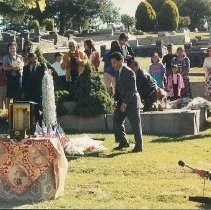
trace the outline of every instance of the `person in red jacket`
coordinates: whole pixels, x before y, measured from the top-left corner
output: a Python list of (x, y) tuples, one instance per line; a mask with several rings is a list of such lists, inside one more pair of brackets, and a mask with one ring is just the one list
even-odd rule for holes
[(89, 59), (90, 62), (94, 67), (97, 72), (100, 65), (100, 58), (99, 54), (96, 50), (94, 46), (94, 44), (92, 40), (86, 40), (84, 43), (84, 45), (85, 51), (84, 51)]

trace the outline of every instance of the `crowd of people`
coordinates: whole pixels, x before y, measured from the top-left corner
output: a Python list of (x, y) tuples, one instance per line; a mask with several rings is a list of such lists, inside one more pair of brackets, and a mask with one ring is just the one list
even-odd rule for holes
[[(73, 40), (69, 40), (69, 51), (64, 54), (60, 52), (55, 52), (55, 62), (48, 66), (44, 63), (40, 63), (37, 56), (34, 52), (33, 45), (29, 40), (25, 41), (21, 56), (17, 52), (17, 44), (14, 42), (8, 44), (8, 53), (0, 58), (1, 62), (0, 67), (0, 110), (4, 105), (7, 110), (11, 101), (23, 100), (36, 102), (38, 105), (37, 121), (42, 122), (42, 117), (40, 113), (42, 113), (42, 81), (46, 71), (57, 74), (57, 77), (60, 82), (62, 90), (68, 90), (78, 79), (83, 71), (86, 64), (92, 65), (94, 71), (99, 71), (101, 61), (104, 65), (103, 78), (104, 83), (109, 93), (114, 99), (114, 106), (115, 108), (113, 122), (115, 136), (115, 140), (120, 144), (114, 150), (120, 150), (129, 146), (125, 133), (124, 122), (126, 117), (129, 119), (134, 133), (135, 145), (133, 152), (139, 152), (143, 151), (142, 130), (140, 115), (140, 103), (142, 102), (144, 106), (143, 111), (153, 111), (153, 106), (162, 96), (166, 96), (172, 101), (183, 97), (192, 98), (189, 76), (190, 66), (190, 61), (182, 47), (179, 47), (175, 54), (173, 51), (173, 44), (167, 46), (168, 53), (161, 59), (156, 51), (151, 57), (151, 63), (149, 66), (148, 71), (144, 70), (136, 59), (134, 51), (128, 44), (129, 38), (126, 33), (122, 33), (117, 40), (112, 41), (110, 49), (102, 55), (102, 61), (100, 54), (96, 49), (92, 40), (86, 40), (84, 43), (84, 50), (79, 44)], [(205, 92), (208, 99), (211, 99), (211, 46), (207, 50), (207, 55), (205, 59), (203, 67), (205, 71)]]
[(130, 67), (136, 74), (136, 78), (137, 88), (142, 100), (144, 107), (143, 111), (149, 111), (153, 110), (153, 105), (159, 98), (161, 92), (166, 92), (170, 101), (175, 100), (181, 97), (192, 97), (189, 78), (190, 62), (189, 58), (187, 57), (183, 48), (179, 47), (176, 53), (173, 53), (173, 45), (169, 44), (167, 47), (168, 53), (163, 57), (162, 61), (157, 52), (154, 52), (151, 58), (151, 65), (149, 65), (148, 71), (143, 70), (135, 59), (135, 55), (132, 49), (128, 44), (128, 36), (125, 34), (121, 34), (118, 41), (112, 41), (110, 51), (104, 54), (103, 58), (104, 64), (104, 81), (107, 88), (110, 94), (113, 95), (115, 94), (116, 72), (111, 64), (110, 57), (113, 52), (120, 52), (124, 58), (124, 64)]
[[(190, 65), (190, 61), (182, 47), (179, 47), (175, 54), (173, 51), (173, 45), (169, 44), (167, 47), (168, 53), (161, 59), (158, 54), (158, 52), (154, 52), (151, 58), (151, 63), (149, 66), (148, 71), (142, 69), (135, 57), (135, 54), (132, 48), (128, 44), (129, 38), (126, 33), (122, 33), (117, 40), (111, 42), (110, 50), (103, 54), (101, 59), (100, 54), (96, 49), (92, 40), (86, 40), (84, 43), (84, 49), (81, 48), (78, 43), (73, 40), (69, 40), (69, 50), (67, 53), (63, 54), (59, 52), (55, 53), (55, 61), (51, 66), (58, 76), (62, 89), (69, 89), (69, 84), (75, 82), (83, 70), (85, 64), (89, 62), (97, 72), (102, 61), (104, 66), (103, 80), (107, 89), (111, 96), (115, 96), (115, 90), (118, 74), (112, 65), (110, 58), (113, 52), (120, 52), (124, 59), (124, 64), (132, 69), (136, 75), (136, 82), (138, 91), (144, 106), (144, 111), (151, 111), (154, 103), (158, 100), (160, 90), (164, 91), (168, 94), (168, 98), (172, 101), (182, 97), (192, 97), (189, 77)], [(35, 100), (36, 97), (40, 99), (35, 101), (41, 104), (41, 91), (39, 90), (40, 83), (36, 81), (43, 77), (43, 72), (47, 69), (46, 65), (39, 63), (37, 57), (34, 53), (32, 42), (27, 40), (24, 44), (21, 56), (17, 52), (17, 46), (15, 42), (10, 43), (8, 46), (8, 54), (7, 54), (0, 58), (0, 109), (2, 109), (4, 104), (7, 109), (11, 100)], [(204, 62), (205, 78), (206, 79), (205, 92), (208, 99), (211, 99), (211, 48), (208, 48), (207, 55)]]

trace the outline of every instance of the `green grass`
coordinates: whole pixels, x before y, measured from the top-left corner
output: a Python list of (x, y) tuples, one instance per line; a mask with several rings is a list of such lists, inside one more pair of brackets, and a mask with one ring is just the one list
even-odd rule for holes
[[(115, 146), (114, 141), (114, 136), (111, 134), (89, 134), (89, 136), (97, 138), (105, 138), (104, 144), (108, 149), (105, 153), (95, 154), (95, 156), (80, 157), (69, 160), (69, 167), (68, 174), (66, 179), (65, 192), (64, 196), (58, 199), (37, 203), (33, 205), (13, 202), (7, 203), (0, 202), (0, 208), (8, 207), (23, 208), (93, 208), (113, 208), (117, 209), (136, 208), (155, 208), (159, 209), (163, 208), (172, 209), (196, 209), (203, 206), (196, 203), (188, 201), (188, 196), (202, 195), (203, 180), (185, 168), (180, 168), (177, 164), (178, 160), (184, 160), (191, 165), (201, 168), (211, 169), (211, 146), (210, 142), (211, 136), (211, 122), (208, 127), (197, 136), (170, 137), (164, 136), (150, 136), (144, 135), (144, 152), (137, 154), (128, 153), (133, 148), (119, 152), (112, 152), (112, 148)], [(211, 189), (211, 182), (207, 181), (205, 192), (207, 196), (211, 196), (210, 187)], [(129, 138), (132, 143), (133, 136), (129, 135)]]
[(197, 37), (195, 36), (201, 36), (203, 40), (204, 39), (210, 38), (209, 37), (209, 32), (190, 32), (190, 38), (193, 39)]

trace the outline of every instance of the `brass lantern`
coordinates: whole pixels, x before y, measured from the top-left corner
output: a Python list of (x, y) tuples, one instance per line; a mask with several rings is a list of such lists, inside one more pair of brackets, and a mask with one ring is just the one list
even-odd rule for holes
[(16, 101), (18, 102), (11, 103), (9, 106), (9, 130), (10, 138), (20, 141), (22, 139), (24, 139), (28, 134), (28, 136), (33, 135), (36, 127), (36, 112), (37, 104), (33, 102), (23, 101)]

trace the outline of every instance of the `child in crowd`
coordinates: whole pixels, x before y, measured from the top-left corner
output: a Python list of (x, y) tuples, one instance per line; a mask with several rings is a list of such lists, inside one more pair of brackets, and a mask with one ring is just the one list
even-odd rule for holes
[(181, 74), (178, 73), (178, 67), (175, 63), (172, 67), (172, 72), (169, 76), (168, 78), (167, 85), (168, 94), (170, 98), (171, 101), (175, 100), (181, 97), (181, 91), (184, 87), (184, 82), (182, 77)]
[(52, 66), (56, 72), (58, 76), (59, 80), (59, 84), (62, 90), (63, 88), (63, 90), (66, 89), (67, 84), (65, 83), (67, 83), (66, 80), (66, 73), (64, 69), (63, 70), (61, 66), (63, 59), (63, 54), (59, 52), (58, 52), (56, 53), (55, 54), (55, 61), (52, 65)]
[(165, 88), (164, 81), (165, 83), (165, 69), (163, 65), (160, 61), (160, 59), (158, 55), (158, 53), (154, 53), (152, 57), (151, 56), (151, 61), (152, 63), (149, 68), (149, 72), (150, 74), (155, 80), (157, 84), (157, 86), (163, 89)]
[(6, 102), (6, 73), (4, 69), (3, 68), (3, 61), (1, 56), (0, 61), (0, 109), (3, 109)]

